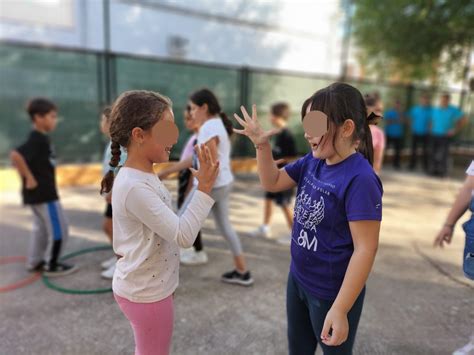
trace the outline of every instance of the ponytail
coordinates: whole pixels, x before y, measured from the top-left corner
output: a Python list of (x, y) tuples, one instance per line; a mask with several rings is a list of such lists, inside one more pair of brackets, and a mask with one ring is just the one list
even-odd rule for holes
[(104, 193), (108, 193), (112, 190), (115, 174), (115, 169), (118, 165), (120, 161), (121, 151), (119, 143), (112, 141), (111, 146), (111, 151), (112, 155), (109, 163), (110, 169), (103, 178), (101, 183), (101, 187), (100, 194)]
[(371, 166), (373, 166), (374, 160), (374, 154), (372, 138), (372, 134), (369, 125), (370, 124), (369, 120), (366, 120), (363, 129), (364, 131), (358, 147), (357, 149), (369, 162)]
[(233, 132), (233, 126), (232, 122), (224, 112), (220, 112), (219, 115), (224, 125), (226, 130), (229, 137), (232, 136)]

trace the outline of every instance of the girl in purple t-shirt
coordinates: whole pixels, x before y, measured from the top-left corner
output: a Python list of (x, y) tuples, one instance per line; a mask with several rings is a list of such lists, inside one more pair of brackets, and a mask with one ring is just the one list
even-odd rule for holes
[(287, 289), (287, 309), (289, 354), (314, 354), (319, 343), (325, 354), (351, 354), (364, 300), (365, 285), (374, 261), (377, 250), (382, 213), (382, 184), (373, 169), (373, 151), (371, 134), (364, 99), (358, 90), (348, 84), (336, 83), (318, 91), (304, 102), (302, 109), (302, 114), (305, 137), (311, 147), (311, 153), (279, 170), (273, 160), (269, 138), (276, 130), (265, 132), (258, 122), (254, 104), (251, 117), (242, 106), (243, 119), (236, 115), (234, 116), (244, 128), (235, 132), (248, 136), (256, 146), (258, 171), (263, 188), (268, 191), (277, 192), (297, 187), (291, 248), (291, 263)]

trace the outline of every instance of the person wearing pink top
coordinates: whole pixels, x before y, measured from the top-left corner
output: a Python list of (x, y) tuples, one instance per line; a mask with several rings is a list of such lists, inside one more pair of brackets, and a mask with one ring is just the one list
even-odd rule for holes
[(370, 125), (369, 127), (371, 131), (372, 136), (372, 140), (374, 152), (374, 163), (373, 167), (377, 175), (380, 175), (381, 170), (383, 161), (385, 146), (385, 137), (384, 133), (382, 129), (376, 125)]
[[(381, 175), (380, 174), (382, 167), (386, 142), (384, 131), (381, 128), (374, 124), (370, 124), (369, 127), (371, 131), (374, 156), (373, 168), (377, 175)], [(365, 98), (367, 109), (368, 116), (372, 112), (377, 115), (382, 116), (383, 110), (382, 103), (378, 94), (373, 94), (371, 95), (365, 95)]]

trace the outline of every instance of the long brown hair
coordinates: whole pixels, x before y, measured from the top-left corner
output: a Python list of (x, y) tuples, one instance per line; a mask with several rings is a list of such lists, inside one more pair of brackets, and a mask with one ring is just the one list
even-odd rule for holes
[(141, 90), (125, 91), (117, 98), (112, 107), (110, 115), (110, 123), (111, 151), (112, 155), (109, 163), (110, 169), (102, 180), (100, 193), (107, 192), (111, 192), (115, 175), (115, 169), (118, 165), (120, 161), (121, 147), (127, 148), (130, 143), (131, 133), (134, 128), (138, 127), (145, 131), (150, 130), (161, 118), (166, 109), (170, 109), (172, 105), (171, 99), (156, 92)]
[(194, 104), (198, 106), (202, 106), (207, 103), (208, 107), (208, 110), (211, 115), (219, 115), (223, 123), (227, 133), (229, 137), (233, 134), (233, 126), (232, 122), (222, 110), (218, 100), (214, 93), (210, 90), (206, 88), (203, 88), (191, 94), (190, 99)]

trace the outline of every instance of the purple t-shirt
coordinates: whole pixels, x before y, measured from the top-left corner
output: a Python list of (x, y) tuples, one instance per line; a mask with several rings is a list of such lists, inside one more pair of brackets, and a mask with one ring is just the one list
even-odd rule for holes
[(359, 153), (355, 153), (339, 163), (332, 165), (327, 165), (325, 160), (315, 159), (311, 153), (285, 167), (286, 172), (297, 183), (298, 187), (294, 213), (294, 222), (292, 232), (291, 255), (292, 257), (290, 271), (303, 288), (316, 297), (327, 300), (334, 300), (338, 294), (344, 278), (346, 270), (354, 249), (353, 242), (348, 221), (371, 220), (381, 221), (382, 215), (382, 200), (383, 188), (380, 180), (364, 156)]

